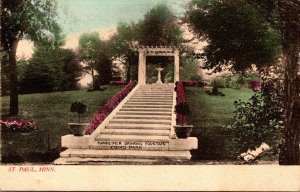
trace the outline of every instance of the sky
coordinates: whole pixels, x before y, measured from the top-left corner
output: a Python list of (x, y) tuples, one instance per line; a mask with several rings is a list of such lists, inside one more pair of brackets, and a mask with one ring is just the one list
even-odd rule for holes
[[(61, 27), (62, 31), (66, 36), (66, 43), (65, 48), (75, 49), (77, 48), (80, 35), (87, 32), (99, 32), (101, 39), (108, 39), (116, 30), (117, 24), (120, 22), (136, 22), (143, 18), (144, 14), (154, 6), (159, 3), (166, 3), (173, 11), (178, 16), (182, 15), (185, 10), (185, 5), (191, 0), (58, 0), (58, 5), (57, 14), (58, 12), (57, 20)], [(17, 54), (18, 58), (22, 58), (29, 59), (33, 52), (33, 43), (25, 40), (19, 43)]]
[(184, 5), (190, 0), (58, 0), (59, 4), (58, 5), (59, 22), (61, 25), (64, 33), (68, 34), (73, 33), (83, 32), (89, 30), (97, 28), (109, 28), (116, 27), (119, 21), (128, 22), (132, 21), (136, 22), (140, 19), (142, 19), (145, 13), (158, 3), (164, 3), (168, 5), (173, 10), (175, 14), (180, 14), (184, 12)]

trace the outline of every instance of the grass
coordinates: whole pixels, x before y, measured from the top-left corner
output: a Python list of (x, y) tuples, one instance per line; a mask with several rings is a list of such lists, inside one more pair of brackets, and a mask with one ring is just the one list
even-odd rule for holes
[(226, 131), (224, 127), (232, 122), (234, 114), (233, 113), (235, 109), (234, 105), (234, 101), (241, 99), (245, 101), (249, 99), (253, 94), (253, 90), (243, 88), (239, 90), (228, 88), (218, 89), (225, 94), (225, 97), (217, 96), (210, 96), (206, 93), (207, 89), (194, 87), (186, 87), (186, 91), (187, 101), (189, 104), (192, 112), (189, 118), (189, 123), (195, 126), (191, 135), (198, 137), (199, 145), (199, 150), (192, 151), (193, 159), (202, 160), (229, 160), (236, 159), (238, 154), (238, 150), (235, 145), (232, 141), (232, 135)]
[[(68, 122), (77, 122), (77, 114), (69, 111), (71, 102), (75, 100), (80, 100), (88, 106), (88, 112), (83, 115), (81, 122), (88, 122), (92, 117), (105, 102), (120, 90), (124, 86), (111, 85), (106, 91), (100, 91), (88, 92), (84, 90), (47, 93), (31, 94), (19, 95), (19, 118), (23, 120), (32, 120), (37, 123), (38, 130), (28, 133), (3, 133), (1, 137), (2, 144), (1, 148), (2, 152), (2, 162), (21, 162), (25, 161), (27, 162), (52, 161), (59, 156), (61, 141), (60, 142), (61, 136), (71, 133), (70, 132), (67, 125)], [(8, 113), (9, 99), (8, 97), (1, 97), (1, 114), (4, 115)]]

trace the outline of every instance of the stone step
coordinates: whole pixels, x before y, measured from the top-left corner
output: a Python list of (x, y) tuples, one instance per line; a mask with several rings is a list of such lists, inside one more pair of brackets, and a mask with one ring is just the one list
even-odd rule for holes
[(129, 99), (126, 103), (130, 103), (141, 104), (173, 104), (173, 101), (172, 100), (158, 101), (153, 101), (149, 100), (151, 101), (147, 100), (149, 101), (137, 100), (133, 100)]
[(127, 142), (140, 142), (138, 141), (145, 142), (167, 142), (169, 141), (169, 137), (167, 136), (153, 136), (135, 135), (116, 135), (104, 134), (100, 133), (95, 139), (97, 141), (118, 141), (118, 142), (122, 141)]
[(127, 108), (124, 107), (119, 110), (121, 111), (144, 111), (142, 112), (153, 111), (168, 112), (172, 112), (172, 109), (170, 108), (129, 108), (131, 107)]
[(134, 93), (135, 94), (156, 94), (160, 95), (158, 94), (167, 95), (172, 95), (173, 93), (173, 91), (150, 91), (152, 90), (146, 91), (140, 91), (140, 90)]
[(101, 131), (101, 134), (108, 134), (125, 135), (148, 135), (155, 136), (153, 135), (160, 136), (169, 136), (170, 132), (169, 130), (156, 130), (138, 129), (103, 129), (105, 130)]
[(139, 96), (133, 96), (129, 99), (131, 100), (132, 99), (137, 100), (141, 99), (139, 100), (150, 100), (154, 101), (165, 100), (169, 100), (167, 101), (173, 100), (173, 97), (156, 97), (146, 96), (148, 97), (144, 96), (143, 97)]
[(170, 108), (171, 110), (172, 106), (171, 104), (167, 105), (168, 104), (161, 105), (163, 104), (153, 105), (149, 105), (145, 104), (147, 105), (142, 104), (144, 105), (132, 104), (127, 104), (127, 103), (122, 107), (125, 108)]
[(68, 149), (66, 150), (60, 154), (60, 156), (65, 158), (70, 157), (93, 158), (122, 158), (143, 159), (157, 159), (176, 160), (190, 160), (191, 156), (190, 152), (188, 151), (149, 151), (127, 150), (105, 150), (85, 149)]
[(169, 115), (165, 116), (161, 115), (117, 115), (112, 118), (117, 119), (154, 119), (158, 120), (156, 119), (167, 120), (171, 120), (171, 116)]
[(155, 102), (167, 102), (171, 103), (172, 102), (173, 104), (173, 99), (137, 99), (131, 98), (127, 101), (130, 102), (141, 102), (145, 103), (150, 102), (148, 103)]
[(167, 99), (173, 98), (173, 95), (166, 96), (164, 95), (152, 95), (154, 96), (150, 95), (145, 95), (147, 94), (143, 95), (134, 95), (130, 98), (169, 98)]
[(149, 111), (120, 111), (115, 114), (117, 115), (158, 115), (167, 116), (171, 116), (172, 114), (172, 112), (165, 112)]
[(161, 130), (170, 130), (171, 128), (171, 126), (169, 125), (153, 124), (118, 124), (108, 123), (110, 124), (106, 125), (106, 129), (144, 129)]
[(149, 164), (159, 161), (156, 159), (134, 159), (130, 158), (126, 159), (122, 158), (90, 158), (72, 157), (62, 157), (54, 161), (54, 164), (57, 165), (90, 165), (105, 164), (110, 163), (119, 162), (123, 164), (125, 163), (130, 164), (142, 163), (143, 164)]
[(173, 102), (172, 104), (172, 101), (166, 102), (154, 102), (156, 101), (150, 102), (144, 102), (140, 101), (136, 102), (137, 101), (131, 102), (133, 101), (130, 101), (126, 102), (126, 104), (131, 105), (148, 105), (152, 106), (153, 104), (153, 106), (160, 105), (168, 105), (172, 106)]
[(172, 94), (160, 94), (146, 93), (137, 93), (139, 94), (135, 94), (132, 96), (139, 97), (145, 97), (143, 96), (147, 97), (151, 97), (149, 96), (154, 97), (166, 97), (164, 96), (168, 97), (172, 97), (174, 95)]
[(162, 120), (146, 119), (114, 119), (109, 122), (111, 123), (118, 123), (123, 124), (121, 123), (130, 124), (156, 124), (167, 125), (171, 125), (171, 120)]

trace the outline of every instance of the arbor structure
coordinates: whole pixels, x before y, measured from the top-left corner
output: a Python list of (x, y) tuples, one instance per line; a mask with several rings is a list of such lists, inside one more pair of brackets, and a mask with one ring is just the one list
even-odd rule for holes
[[(131, 74), (132, 68), (138, 64), (138, 55), (134, 49), (138, 46), (174, 46), (179, 47), (183, 43), (183, 39), (182, 32), (178, 23), (177, 17), (175, 15), (167, 5), (163, 4), (158, 4), (151, 9), (145, 14), (143, 19), (136, 23), (132, 23), (128, 24), (124, 23), (120, 23), (117, 29), (117, 33), (112, 37), (111, 41), (114, 48), (112, 49), (115, 57), (120, 59), (122, 63), (126, 65), (127, 71), (127, 80), (129, 80)], [(160, 57), (155, 57), (155, 59), (151, 58), (151, 62), (160, 63), (166, 62), (166, 58)]]
[(42, 1), (38, 0), (2, 0), (1, 13), (1, 47), (8, 56), (9, 76), (10, 88), (10, 115), (17, 115), (19, 110), (18, 99), (18, 82), (17, 78), (16, 55), (16, 51), (18, 46), (18, 42), (24, 37), (28, 38), (35, 42), (51, 42), (51, 37), (49, 34), (58, 26), (55, 20), (56, 11), (56, 2), (51, 0), (46, 0)]

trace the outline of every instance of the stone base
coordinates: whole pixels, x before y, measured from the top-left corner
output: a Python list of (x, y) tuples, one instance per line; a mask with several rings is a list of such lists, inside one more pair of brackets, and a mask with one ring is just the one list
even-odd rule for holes
[(198, 139), (195, 137), (190, 137), (186, 139), (170, 139), (169, 142), (169, 150), (172, 151), (188, 151), (194, 149), (198, 149)]
[(87, 149), (89, 148), (91, 136), (89, 135), (80, 136), (68, 135), (64, 135), (66, 136), (62, 136), (61, 139), (62, 147), (65, 147), (71, 149)]

